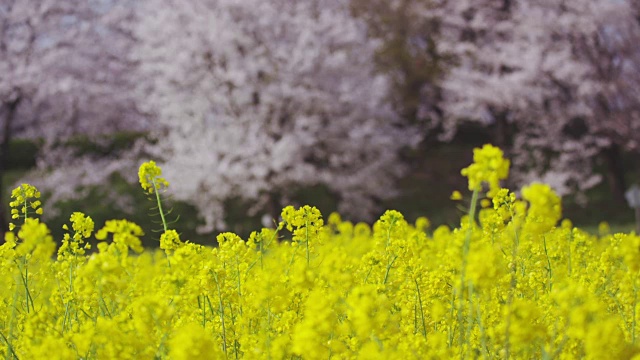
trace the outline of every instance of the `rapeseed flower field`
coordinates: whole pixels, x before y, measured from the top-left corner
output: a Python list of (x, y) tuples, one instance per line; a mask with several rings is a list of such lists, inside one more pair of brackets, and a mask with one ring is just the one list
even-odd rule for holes
[(410, 225), (398, 211), (386, 211), (373, 226), (345, 221), (335, 212), (326, 218), (312, 206), (283, 208), (279, 224), (253, 232), (247, 240), (232, 233), (221, 233), (210, 247), (184, 241), (166, 222), (161, 198), (169, 185), (154, 162), (144, 163), (138, 172), (142, 189), (155, 199), (163, 228), (157, 252), (143, 249), (140, 240), (144, 229), (126, 220), (111, 220), (98, 230), (89, 215), (73, 212), (58, 250), (45, 224), (38, 219), (42, 208), (39, 191), (26, 183), (12, 192), (13, 226), (0, 249), (0, 351), (6, 359), (180, 359), (534, 359), (628, 359), (638, 357), (640, 265), (640, 237), (635, 234), (608, 234), (605, 226), (597, 237), (572, 226), (570, 220), (562, 220), (560, 198), (545, 184), (531, 184), (516, 193), (499, 185), (508, 176), (509, 162), (498, 148), (488, 145), (474, 151), (474, 163), (461, 171), (469, 180), (470, 197), (458, 192), (452, 198), (459, 201), (469, 200), (469, 212), (455, 229), (444, 226), (433, 228), (425, 217)]

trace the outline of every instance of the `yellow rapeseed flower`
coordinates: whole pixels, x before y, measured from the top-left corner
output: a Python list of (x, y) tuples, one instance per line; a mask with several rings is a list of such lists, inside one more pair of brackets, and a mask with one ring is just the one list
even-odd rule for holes
[(450, 196), (450, 199), (456, 201), (462, 200), (462, 195), (459, 190), (454, 190)]
[[(19, 219), (26, 218), (19, 232), (8, 232), (0, 249), (0, 332), (0, 352), (5, 358), (168, 359), (234, 359), (287, 358), (360, 359), (541, 358), (632, 359), (640, 354), (638, 316), (640, 305), (640, 235), (613, 233), (603, 225), (598, 236), (585, 232), (566, 220), (556, 227), (561, 211), (561, 199), (544, 185), (536, 184), (523, 188), (521, 201), (510, 190), (496, 187), (506, 163), (495, 148), (481, 149), (474, 164), (465, 171), (474, 185), (474, 200), (486, 180), (492, 188), (492, 201), (481, 196), (485, 204), (478, 214), (478, 225), (466, 214), (455, 228), (442, 225), (430, 231), (427, 218), (418, 218), (413, 226), (397, 211), (386, 211), (373, 226), (342, 220), (338, 214), (330, 215), (325, 225), (321, 212), (310, 206), (284, 208), (279, 227), (253, 232), (247, 241), (232, 233), (222, 233), (208, 246), (181, 242), (176, 231), (166, 229), (160, 238), (160, 250), (129, 256), (129, 249), (141, 251), (142, 228), (125, 220), (110, 220), (94, 236), (100, 241), (96, 252), (85, 254), (83, 246), (95, 227), (90, 217), (73, 212), (57, 257), (51, 257), (55, 244), (45, 225), (31, 216), (41, 207), (36, 190), (24, 186), (15, 192), (11, 205)], [(141, 170), (145, 192), (159, 195), (160, 170), (150, 163)], [(283, 233), (286, 226), (291, 232), (290, 240)]]
[(106, 240), (109, 233), (113, 234), (113, 243), (123, 252), (129, 248), (138, 253), (142, 253), (143, 249), (140, 238), (144, 233), (138, 225), (132, 222), (125, 220), (108, 220), (103, 228), (97, 231), (95, 235), (96, 239), (101, 240)]
[(25, 224), (20, 229), (18, 233), (18, 237), (20, 240), (16, 248), (17, 256), (23, 256), (28, 255), (41, 260), (49, 259), (55, 251), (56, 246), (45, 223), (40, 223), (38, 219), (27, 218)]
[(547, 184), (534, 183), (522, 189), (522, 197), (529, 202), (530, 206), (527, 215), (527, 225), (534, 231), (540, 233), (551, 230), (561, 218), (562, 214), (562, 210), (560, 198)]
[[(11, 218), (14, 219), (22, 218), (26, 220), (31, 212), (39, 215), (43, 215), (42, 204), (40, 200), (41, 194), (34, 185), (24, 183), (12, 190), (11, 197), (12, 200), (9, 204), (11, 208)], [(10, 232), (15, 228), (15, 224), (12, 223), (8, 225), (10, 226)]]
[(138, 174), (140, 183), (143, 190), (149, 194), (153, 194), (163, 188), (167, 188), (169, 184), (162, 176), (162, 171), (160, 167), (156, 165), (155, 161), (150, 161), (144, 163), (140, 166)]
[(487, 144), (480, 148), (474, 149), (474, 162), (467, 167), (461, 170), (461, 174), (468, 178), (469, 190), (481, 190), (483, 182), (487, 182), (489, 186), (488, 196), (491, 198), (500, 187), (499, 181), (508, 177), (510, 161), (503, 157), (503, 152), (500, 148)]
[(164, 250), (168, 253), (172, 252), (178, 248), (183, 244), (176, 230), (167, 230), (161, 235), (160, 240), (160, 248)]

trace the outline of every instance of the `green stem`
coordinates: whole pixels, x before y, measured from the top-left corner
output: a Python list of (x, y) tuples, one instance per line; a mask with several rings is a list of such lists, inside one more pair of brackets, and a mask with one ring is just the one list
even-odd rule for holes
[(260, 263), (262, 271), (264, 269), (263, 258), (263, 240), (261, 235), (260, 237), (259, 245), (260, 259)]
[[(11, 344), (11, 339), (13, 336), (14, 321), (16, 317), (16, 307), (17, 299), (19, 295), (18, 291), (18, 287), (17, 284), (14, 293), (13, 302), (10, 320), (9, 321), (9, 332), (8, 337), (4, 337), (6, 342), (7, 342), (8, 346), (16, 359), (18, 358), (13, 351), (13, 348)], [(9, 352), (7, 352), (5, 358), (6, 360), (11, 359)]]
[(310, 263), (310, 258), (309, 239), (309, 222), (308, 218), (309, 214), (306, 214), (305, 232), (306, 244), (306, 251), (307, 263), (308, 267)]
[(17, 264), (19, 271), (20, 277), (25, 290), (26, 311), (29, 313), (30, 309), (29, 305), (31, 304), (31, 309), (35, 310), (33, 299), (30, 293), (28, 283), (28, 262), (25, 255), (22, 258), (22, 267), (18, 262)]
[(368, 272), (367, 273), (363, 282), (365, 284), (367, 284), (368, 278), (369, 278), (371, 273), (372, 273), (374, 267), (372, 264), (371, 267), (370, 267)]
[(427, 336), (426, 331), (426, 324), (422, 300), (420, 289), (417, 279), (414, 279), (414, 280), (416, 287), (419, 303), (421, 318), (423, 330), (423, 335), (426, 339)]
[[(71, 326), (71, 318), (70, 314), (71, 308), (71, 302), (73, 301), (68, 301), (65, 305), (65, 312), (62, 327), (62, 333), (64, 334), (65, 331), (67, 327), (66, 325), (68, 319), (69, 325), (68, 327), (70, 330)], [(69, 263), (69, 293), (73, 293), (73, 263)], [(75, 257), (74, 255), (74, 259), (75, 261)]]
[(99, 303), (99, 309), (103, 317), (107, 316), (110, 318), (112, 318), (111, 312), (110, 312), (107, 304), (103, 296), (102, 297), (102, 292), (100, 289), (99, 299), (98, 297)]
[(393, 265), (397, 259), (398, 257), (398, 255), (393, 255), (395, 256), (391, 259), (390, 260), (386, 268), (385, 277), (384, 275), (383, 284), (385, 284), (388, 280), (388, 276), (389, 278), (390, 271)]
[[(288, 276), (289, 273), (292, 265), (294, 262), (297, 251), (297, 250), (299, 246), (296, 245), (293, 250), (292, 256), (289, 263), (286, 271), (285, 274), (286, 275)], [(296, 244), (292, 242), (292, 246), (294, 244)]]
[[(468, 290), (468, 298), (469, 316), (467, 317), (468, 321), (467, 320), (466, 335), (467, 333), (470, 339), (470, 335), (472, 331), (473, 325), (473, 310), (474, 306), (473, 299), (473, 285), (471, 281), (469, 281)], [(470, 348), (471, 343), (467, 343), (468, 347), (466, 348)]]
[(455, 333), (454, 326), (454, 319), (453, 321), (454, 316), (453, 314), (455, 307), (455, 294), (456, 292), (454, 287), (452, 286), (450, 307), (449, 320), (449, 330), (448, 343), (448, 347), (452, 347), (453, 345), (454, 331)]
[[(511, 347), (510, 339), (511, 317), (511, 309), (513, 301), (515, 295), (515, 291), (517, 284), (517, 254), (519, 242), (518, 229), (515, 222), (512, 222), (514, 229), (514, 242), (512, 247), (511, 274), (511, 279), (509, 293), (508, 292), (507, 309), (508, 309), (506, 323), (505, 346), (505, 359), (509, 360)], [(514, 214), (512, 209), (510, 209), (511, 218), (514, 219)]]
[(153, 186), (156, 197), (158, 208), (161, 218), (163, 224), (163, 228), (165, 232), (166, 232), (168, 228), (167, 225), (164, 213), (162, 207), (161, 201), (158, 189), (155, 178), (152, 181)]
[(553, 283), (553, 277), (552, 268), (550, 260), (548, 253), (546, 242), (546, 237), (543, 236), (543, 243), (545, 254), (547, 260), (548, 268), (549, 288), (549, 292), (551, 292)]
[(636, 281), (634, 278), (633, 290), (633, 294), (632, 315), (632, 329), (631, 333), (632, 337), (632, 344), (635, 345), (636, 339), (636, 314), (637, 294), (637, 286)]
[(572, 256), (571, 245), (573, 238), (573, 232), (571, 229), (567, 238), (568, 242), (568, 257), (567, 261), (568, 271), (568, 275), (570, 278), (572, 271)]
[[(154, 189), (154, 193), (156, 197), (156, 201), (158, 206), (158, 210), (160, 215), (163, 226), (163, 229), (165, 233), (167, 232), (168, 228), (164, 212), (163, 210), (158, 187), (156, 183), (156, 179), (154, 177), (152, 180), (152, 184)], [(167, 263), (169, 268), (171, 268), (170, 257), (168, 253), (166, 253)]]
[(24, 222), (25, 224), (28, 217), (28, 209), (26, 192), (21, 184), (21, 188), (24, 199), (23, 209), (24, 217)]
[(463, 323), (464, 322), (463, 309), (464, 294), (466, 278), (466, 269), (471, 242), (472, 235), (479, 193), (478, 188), (473, 191), (469, 212), (469, 223), (462, 250), (462, 264), (460, 272), (460, 281), (458, 309), (459, 345), (461, 349), (461, 357), (465, 357), (462, 349), (465, 339), (465, 335)]
[[(239, 299), (242, 299), (242, 295), (241, 278), (239, 266), (239, 260), (237, 254), (235, 258), (236, 260), (236, 269), (237, 283), (238, 293)], [(242, 303), (240, 301), (239, 311), (241, 316), (243, 313)]]
[(392, 221), (389, 225), (389, 226), (387, 230), (387, 240), (385, 248), (388, 249), (390, 245), (391, 235), (391, 230), (392, 228), (395, 224), (395, 219), (396, 218), (392, 217)]
[(13, 348), (11, 342), (7, 338), (1, 331), (0, 334), (7, 345), (9, 351), (7, 353), (5, 359), (10, 359), (15, 358), (13, 359), (18, 359), (18, 357)]
[(386, 272), (384, 277), (383, 284), (386, 284), (390, 271), (391, 268), (398, 257), (398, 255), (392, 254), (389, 251), (391, 243), (391, 233), (392, 229), (394, 226), (396, 221), (395, 217), (392, 217), (392, 221), (389, 225), (388, 229), (387, 230), (387, 240), (385, 248), (385, 251), (388, 255), (395, 255), (392, 257), (390, 256), (389, 259), (386, 269)]
[[(219, 308), (222, 331), (223, 349), (226, 358), (227, 356), (228, 358), (227, 347), (226, 330), (224, 312), (223, 300), (217, 274), (214, 271), (214, 277), (216, 284), (219, 297)], [(208, 297), (208, 295), (206, 298), (210, 305), (210, 301)]]
[(205, 299), (203, 294), (202, 298), (202, 302), (201, 304), (200, 296), (197, 297), (198, 302), (198, 306), (202, 308), (202, 325), (203, 329), (206, 328), (206, 305), (204, 302)]
[[(475, 309), (476, 307), (476, 316), (479, 329), (480, 332), (481, 344), (483, 350), (482, 354), (484, 359), (488, 359), (488, 349), (486, 335), (484, 327), (482, 324), (482, 317), (480, 303), (476, 301)], [(473, 291), (473, 287), (471, 283), (469, 286), (470, 298), (472, 301), (475, 294)]]
[(166, 358), (165, 353), (166, 355), (166, 349), (165, 344), (169, 334), (168, 332), (164, 332), (157, 349), (156, 352), (156, 356), (155, 358), (159, 359)]

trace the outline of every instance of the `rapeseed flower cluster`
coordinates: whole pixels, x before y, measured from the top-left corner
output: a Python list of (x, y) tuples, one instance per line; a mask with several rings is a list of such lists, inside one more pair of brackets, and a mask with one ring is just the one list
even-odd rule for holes
[(474, 162), (469, 166), (461, 170), (461, 174), (468, 178), (469, 190), (480, 190), (484, 182), (488, 183), (489, 187), (489, 197), (493, 197), (494, 193), (500, 189), (499, 181), (508, 178), (510, 161), (503, 157), (503, 151), (499, 148), (488, 144), (480, 148), (473, 149), (473, 155)]
[[(40, 200), (41, 194), (34, 186), (27, 184), (23, 184), (12, 190), (11, 197), (12, 200), (9, 204), (11, 208), (11, 219), (16, 220), (22, 218), (24, 223), (31, 212), (38, 215), (42, 215), (43, 211)], [(8, 225), (12, 232), (16, 226), (13, 222)]]
[[(640, 237), (635, 234), (590, 234), (561, 219), (561, 199), (546, 185), (534, 184), (521, 190), (522, 198), (496, 183), (508, 173), (508, 163), (494, 147), (477, 150), (476, 162), (465, 170), (476, 199), (482, 182), (489, 182), (493, 197), (477, 213), (473, 207), (456, 228), (435, 227), (424, 217), (411, 224), (398, 211), (386, 211), (374, 225), (347, 222), (334, 212), (325, 219), (314, 206), (286, 207), (277, 226), (254, 231), (246, 240), (232, 233), (221, 233), (208, 247), (180, 239), (180, 233), (167, 228), (159, 237), (159, 251), (144, 250), (139, 242), (144, 230), (127, 220), (111, 220), (96, 231), (91, 217), (81, 213), (72, 214), (56, 258), (54, 242), (46, 225), (35, 218), (32, 203), (37, 201), (35, 188), (22, 186), (11, 203), (23, 219), (17, 232), (9, 232), (0, 248), (0, 352), (5, 359), (51, 358), (56, 359), (289, 359), (506, 358), (519, 359), (542, 358), (640, 358), (638, 312), (640, 281)], [(140, 169), (143, 191), (158, 195), (161, 171), (148, 163)], [(21, 213), (25, 201), (30, 210)]]
[(138, 174), (141, 186), (146, 193), (151, 194), (156, 193), (162, 189), (168, 187), (169, 185), (168, 181), (162, 177), (162, 171), (160, 167), (156, 165), (155, 161), (151, 161), (144, 163), (140, 166)]

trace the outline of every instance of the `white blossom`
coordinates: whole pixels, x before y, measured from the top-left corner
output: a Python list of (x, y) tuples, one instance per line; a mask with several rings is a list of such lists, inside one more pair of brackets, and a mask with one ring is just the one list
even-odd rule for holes
[(373, 63), (374, 44), (368, 39), (365, 25), (349, 15), (348, 1), (291, 1), (279, 0), (261, 1), (201, 0), (186, 2), (167, 0), (150, 0), (145, 4), (137, 31), (141, 44), (136, 53), (142, 65), (141, 86), (138, 93), (145, 110), (157, 114), (157, 144), (147, 149), (160, 163), (172, 185), (172, 192), (177, 199), (193, 202), (207, 221), (207, 229), (224, 226), (224, 200), (237, 198), (256, 202), (258, 209), (269, 201), (268, 196), (275, 189), (284, 200), (302, 186), (325, 185), (340, 198), (340, 210), (357, 219), (368, 218), (377, 208), (376, 200), (394, 195), (394, 180), (405, 170), (398, 158), (399, 149), (416, 144), (420, 136), (403, 127), (387, 102), (390, 81), (384, 76), (376, 75)]

